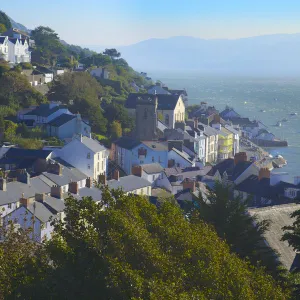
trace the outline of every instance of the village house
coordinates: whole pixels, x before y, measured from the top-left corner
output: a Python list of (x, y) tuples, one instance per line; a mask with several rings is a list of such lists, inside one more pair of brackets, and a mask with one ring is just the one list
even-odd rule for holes
[(168, 166), (168, 146), (166, 142), (154, 141), (141, 141), (127, 137), (123, 137), (112, 143), (110, 155), (110, 159), (114, 161), (128, 175), (132, 174), (132, 168), (137, 165), (140, 165), (154, 163), (158, 163), (164, 168)]
[(91, 76), (98, 78), (105, 79), (109, 79), (109, 72), (106, 68), (98, 67), (99, 68), (91, 69), (90, 72)]
[(236, 118), (240, 118), (241, 117), (240, 114), (237, 113), (234, 109), (230, 107), (226, 107), (225, 110), (224, 110), (219, 114), (221, 118), (225, 119), (223, 120), (228, 120)]
[(134, 166), (132, 169), (132, 171), (133, 175), (138, 176), (145, 179), (149, 182), (151, 183), (152, 188), (157, 186), (157, 182), (161, 179), (164, 168), (158, 163), (149, 163), (151, 164), (146, 164), (138, 166)]
[(76, 135), (81, 135), (89, 137), (91, 136), (91, 129), (90, 125), (83, 121), (80, 114), (79, 113), (75, 115), (69, 114), (62, 114), (51, 121), (47, 124), (46, 123), (46, 128), (47, 134), (50, 138), (52, 136), (58, 138), (62, 140), (69, 139), (73, 138)]
[(109, 154), (107, 149), (97, 141), (91, 138), (84, 136), (80, 135), (73, 138), (72, 141), (65, 145), (63, 148), (55, 150), (56, 156), (62, 159), (79, 170), (87, 176), (94, 180), (98, 181), (100, 175), (107, 172), (107, 168), (108, 158)]
[(157, 118), (163, 121), (164, 124), (170, 128), (175, 128), (175, 122), (184, 122), (185, 118), (185, 106), (182, 99), (181, 95), (157, 94), (143, 94), (133, 93), (128, 96), (125, 105), (131, 115), (135, 115), (136, 111), (137, 99), (157, 99)]
[(9, 59), (9, 46), (8, 37), (6, 36), (0, 36), (0, 58), (6, 61), (10, 60)]
[(68, 110), (67, 106), (65, 106), (55, 102), (52, 102), (48, 104), (42, 104), (39, 106), (23, 114), (19, 112), (18, 115), (18, 120), (21, 121), (29, 120), (33, 120), (35, 125), (42, 125), (47, 124), (59, 116), (63, 114), (73, 114)]

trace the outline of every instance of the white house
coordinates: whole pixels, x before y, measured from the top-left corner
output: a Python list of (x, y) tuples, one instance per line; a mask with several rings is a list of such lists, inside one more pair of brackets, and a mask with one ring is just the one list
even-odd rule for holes
[(64, 218), (64, 203), (62, 200), (43, 194), (36, 194), (34, 198), (30, 199), (23, 197), (20, 200), (20, 206), (16, 209), (9, 213), (3, 220), (4, 224), (8, 224), (10, 221), (14, 223), (16, 227), (19, 227), (25, 229), (31, 229), (30, 236), (37, 242), (41, 242), (50, 239), (53, 231), (53, 227), (51, 223), (53, 219), (58, 218), (61, 220)]
[(3, 60), (7, 61), (9, 60), (8, 56), (9, 58), (9, 51), (8, 47), (9, 47), (8, 37), (6, 36), (0, 36), (0, 58), (5, 59)]
[(91, 127), (85, 122), (81, 119), (81, 115), (78, 113), (77, 115), (63, 114), (54, 119), (47, 124), (46, 127), (47, 132), (48, 136), (54, 136), (62, 140), (65, 139), (72, 138), (77, 134), (85, 136), (90, 137), (91, 133)]
[(67, 114), (72, 115), (72, 113), (68, 110), (67, 106), (61, 105), (60, 104), (55, 102), (52, 102), (48, 104), (42, 104), (39, 106), (27, 112), (25, 110), (23, 114), (19, 112), (18, 115), (18, 119), (19, 121), (26, 120), (33, 120), (35, 124), (41, 125), (43, 124), (47, 124), (51, 121), (63, 114)]
[(9, 36), (8, 41), (8, 60), (12, 65), (24, 62), (31, 62), (31, 53), (29, 50), (29, 46), (27, 41), (26, 39), (10, 38)]
[(56, 150), (56, 155), (70, 164), (91, 178), (98, 181), (100, 175), (107, 172), (107, 165), (109, 153), (108, 150), (97, 141), (85, 136), (79, 135), (72, 139), (72, 141), (65, 145), (62, 149)]
[(149, 163), (151, 164), (146, 164), (139, 166), (134, 166), (132, 170), (134, 176), (135, 175), (145, 179), (149, 182), (150, 182), (152, 187), (156, 187), (157, 186), (157, 182), (161, 179), (163, 172), (164, 169), (163, 168), (159, 163)]

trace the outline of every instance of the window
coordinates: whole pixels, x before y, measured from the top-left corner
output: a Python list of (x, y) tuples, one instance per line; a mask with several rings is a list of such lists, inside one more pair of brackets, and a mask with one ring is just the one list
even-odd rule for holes
[(10, 202), (8, 205), (8, 209), (11, 209), (12, 205)]
[(88, 170), (89, 169), (91, 168), (89, 163), (87, 166)]
[(155, 160), (153, 156), (152, 158), (152, 162), (156, 161)]
[(159, 163), (161, 163), (161, 160), (160, 155), (158, 159)]
[(90, 159), (91, 158), (91, 154), (89, 153), (87, 153), (87, 159)]
[(153, 182), (155, 179), (155, 175), (153, 175), (152, 178)]
[(102, 170), (104, 170), (104, 161), (102, 161)]
[(98, 153), (98, 160), (100, 160), (100, 153)]
[(169, 116), (167, 113), (165, 116), (165, 124), (168, 125), (169, 125)]
[(98, 161), (97, 166), (97, 170), (99, 173), (100, 164)]

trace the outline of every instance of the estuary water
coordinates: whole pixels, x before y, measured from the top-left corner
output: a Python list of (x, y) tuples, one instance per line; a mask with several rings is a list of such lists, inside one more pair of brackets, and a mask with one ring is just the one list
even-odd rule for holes
[[(244, 117), (259, 120), (267, 126), (269, 131), (275, 134), (278, 138), (287, 140), (289, 145), (287, 148), (266, 148), (273, 155), (280, 154), (287, 160), (288, 165), (278, 170), (288, 172), (291, 181), (294, 176), (300, 176), (300, 78), (267, 78), (219, 76), (207, 75), (201, 75), (196, 73), (154, 72), (150, 75), (154, 80), (158, 79), (170, 87), (176, 89), (184, 88), (188, 91), (189, 105), (198, 104), (202, 101), (215, 106), (220, 112), (224, 109), (226, 105), (232, 107)], [(275, 126), (277, 122), (281, 122), (282, 126), (280, 127)], [(282, 121), (286, 118), (286, 122)]]

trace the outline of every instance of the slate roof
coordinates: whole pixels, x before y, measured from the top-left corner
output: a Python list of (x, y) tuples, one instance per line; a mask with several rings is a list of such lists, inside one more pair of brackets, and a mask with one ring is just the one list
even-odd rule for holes
[(84, 145), (95, 153), (105, 150), (107, 149), (97, 141), (91, 138), (84, 136), (82, 136), (82, 142)]
[[(62, 186), (69, 184), (71, 182), (77, 182), (86, 179), (87, 177), (86, 175), (76, 168), (59, 158), (56, 158), (55, 161), (56, 161), (62, 165), (62, 175), (59, 175), (48, 172), (43, 172), (40, 176), (40, 177), (45, 183), (49, 185), (52, 181), (55, 185)], [(49, 180), (44, 180), (46, 179), (43, 177), (45, 177)], [(48, 181), (50, 180), (51, 182)]]
[(130, 150), (141, 144), (142, 143), (138, 140), (128, 137), (122, 137), (120, 138), (114, 142), (116, 145), (122, 148), (124, 148), (128, 150)]
[(186, 90), (182, 89), (182, 90), (169, 89), (168, 91), (172, 94), (179, 95), (184, 94), (182, 95), (187, 96), (187, 94)]
[(152, 164), (147, 164), (141, 165), (142, 168), (144, 172), (146, 172), (148, 174), (152, 174), (161, 173), (163, 171), (163, 167), (158, 163), (150, 163)]
[[(165, 168), (164, 171), (165, 174), (169, 179), (174, 181), (175, 177), (179, 178), (180, 184), (184, 179), (188, 178), (189, 179), (199, 179), (196, 177), (201, 176), (205, 176), (211, 169), (211, 167), (209, 166), (205, 166), (204, 168), (194, 167), (181, 168), (177, 167), (171, 168)], [(171, 178), (168, 177), (173, 177)]]
[(29, 211), (37, 218), (42, 222), (45, 223), (49, 221), (51, 217), (54, 217), (54, 215), (43, 203), (36, 201), (33, 202), (33, 203), (27, 206), (28, 211)]
[(254, 121), (252, 121), (248, 118), (231, 118), (230, 121), (231, 121), (233, 125), (237, 125), (249, 127), (258, 127), (258, 123)]
[(0, 43), (3, 44), (6, 38), (6, 36), (0, 36)]
[(247, 209), (250, 215), (255, 215), (258, 219), (258, 221), (269, 220), (271, 221), (270, 228), (266, 231), (264, 235), (267, 242), (270, 247), (276, 251), (279, 255), (279, 259), (285, 267), (289, 270), (293, 264), (296, 257), (296, 253), (290, 245), (286, 242), (281, 241), (283, 233), (282, 227), (292, 225), (294, 220), (290, 217), (291, 213), (295, 211), (300, 209), (300, 204), (289, 204), (287, 205), (280, 205), (269, 207), (251, 209)]
[(0, 205), (3, 205), (17, 202), (21, 198), (24, 193), (24, 198), (30, 198), (34, 197), (36, 193), (44, 193), (48, 191), (49, 191), (49, 189), (40, 179), (36, 178), (32, 178), (30, 181), (30, 184), (21, 183), (16, 181), (7, 183), (7, 191), (4, 191), (0, 190)]
[(85, 188), (80, 188), (78, 193), (80, 197), (80, 198), (85, 197), (92, 197), (94, 201), (98, 201), (102, 200), (102, 191), (99, 189), (95, 187), (87, 188), (89, 187), (83, 187)]
[(43, 204), (54, 213), (62, 212), (65, 208), (65, 205), (63, 200), (53, 197), (49, 196), (46, 196), (44, 201)]
[(142, 144), (148, 147), (152, 150), (157, 151), (168, 151), (168, 146), (167, 142), (155, 141), (143, 141)]
[(49, 116), (60, 109), (64, 108), (68, 108), (66, 106), (60, 105), (50, 108), (49, 104), (41, 104), (40, 106), (29, 112), (24, 115), (34, 115), (43, 117), (47, 117)]
[(125, 107), (131, 109), (135, 109), (136, 107), (136, 102), (138, 97), (145, 97), (149, 98), (154, 99), (157, 97), (158, 103), (157, 109), (160, 110), (173, 110), (176, 106), (178, 102), (180, 96), (178, 95), (160, 94), (152, 95), (154, 94), (150, 94), (131, 93), (128, 97), (125, 104)]
[(206, 174), (213, 177), (218, 170), (221, 175), (226, 171), (227, 174), (229, 178), (233, 181), (239, 177), (246, 169), (253, 163), (248, 161), (244, 162), (240, 162), (236, 165), (234, 165), (234, 159), (229, 158), (222, 161), (216, 165)]
[(36, 158), (46, 159), (52, 152), (53, 151), (47, 150), (41, 150), (29, 149), (13, 148), (11, 147), (4, 155), (3, 157), (8, 158), (31, 158), (38, 159)]
[(193, 157), (192, 159), (189, 154), (183, 151), (179, 151), (178, 149), (174, 148), (173, 147), (171, 151), (173, 151), (184, 159), (188, 162), (192, 164)]
[(125, 192), (129, 192), (145, 187), (151, 186), (151, 183), (145, 179), (134, 175), (127, 175), (129, 176), (120, 177), (119, 180), (109, 180), (107, 183), (108, 187), (111, 189), (116, 189), (120, 188)]
[(11, 43), (16, 44), (18, 40), (18, 38), (16, 38), (8, 37), (8, 39)]
[(48, 123), (48, 125), (55, 127), (59, 127), (74, 119), (75, 118), (77, 117), (74, 115), (67, 114), (63, 114), (59, 116)]

